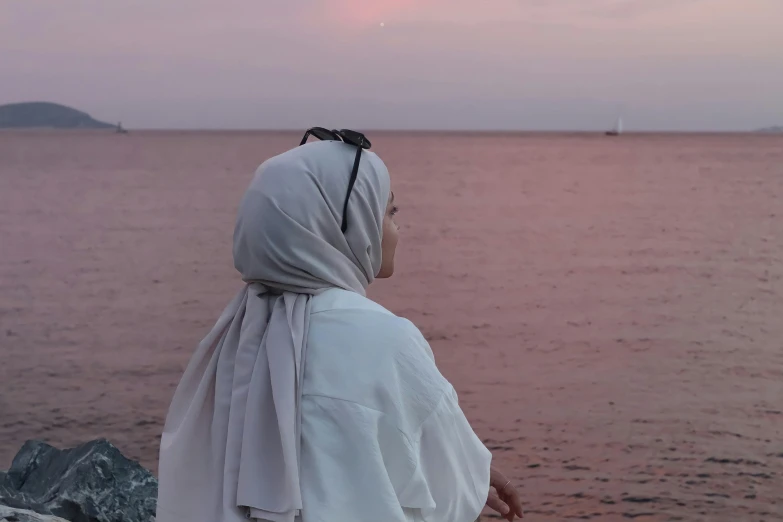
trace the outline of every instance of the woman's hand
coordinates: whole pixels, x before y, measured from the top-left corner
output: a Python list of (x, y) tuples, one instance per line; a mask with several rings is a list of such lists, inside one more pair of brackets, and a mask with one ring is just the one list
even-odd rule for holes
[(523, 518), (522, 503), (519, 495), (514, 486), (503, 474), (493, 467), (490, 469), (490, 487), (489, 494), (486, 505), (500, 514), (510, 522), (514, 520), (515, 516)]

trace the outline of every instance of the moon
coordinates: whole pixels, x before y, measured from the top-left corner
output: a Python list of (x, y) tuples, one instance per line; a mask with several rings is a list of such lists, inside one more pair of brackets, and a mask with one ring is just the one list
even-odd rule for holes
[(380, 27), (385, 27), (385, 23), (383, 22), (381, 22), (380, 25)]

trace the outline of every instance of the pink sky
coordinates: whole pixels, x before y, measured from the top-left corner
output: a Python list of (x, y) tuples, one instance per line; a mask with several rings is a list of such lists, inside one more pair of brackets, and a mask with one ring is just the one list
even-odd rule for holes
[(0, 103), (43, 99), (68, 104), (110, 121), (122, 120), (128, 127), (241, 128), (299, 128), (315, 124), (364, 128), (591, 129), (609, 127), (620, 112), (631, 129), (716, 130), (748, 129), (783, 122), (783, 0), (393, 0), (67, 0), (0, 0)]

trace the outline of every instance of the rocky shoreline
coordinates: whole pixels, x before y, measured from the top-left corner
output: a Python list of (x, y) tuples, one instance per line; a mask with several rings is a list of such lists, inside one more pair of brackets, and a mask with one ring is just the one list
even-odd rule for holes
[(158, 484), (156, 478), (139, 464), (124, 457), (118, 449), (105, 439), (98, 439), (71, 449), (60, 450), (40, 441), (27, 441), (16, 455), (9, 470), (0, 474), (0, 522), (154, 522)]

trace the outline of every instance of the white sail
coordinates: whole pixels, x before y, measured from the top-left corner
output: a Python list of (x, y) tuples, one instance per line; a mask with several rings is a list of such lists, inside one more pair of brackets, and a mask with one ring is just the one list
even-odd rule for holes
[(623, 121), (621, 116), (619, 117), (618, 117), (616, 125), (615, 130), (617, 134), (621, 134), (623, 131)]

